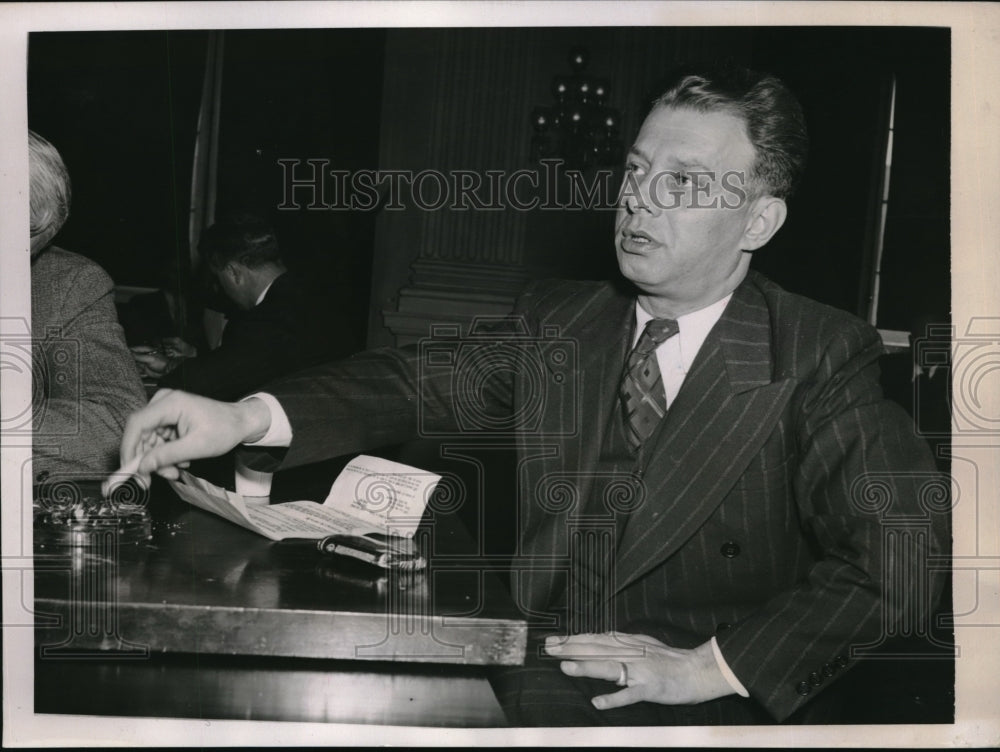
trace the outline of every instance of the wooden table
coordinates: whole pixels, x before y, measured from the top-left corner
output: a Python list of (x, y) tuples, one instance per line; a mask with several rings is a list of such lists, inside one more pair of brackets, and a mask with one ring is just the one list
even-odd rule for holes
[(275, 543), (178, 500), (166, 485), (156, 485), (151, 501), (152, 539), (139, 543), (119, 544), (113, 534), (105, 534), (89, 548), (35, 547), (36, 658), (35, 712), (51, 713), (465, 726), (504, 726), (503, 716), (485, 678), (488, 667), (523, 663), (527, 628), (508, 595), (452, 513), (427, 513), (417, 537), (430, 565), (419, 574), (390, 573), (341, 557), (323, 557), (311, 546)]

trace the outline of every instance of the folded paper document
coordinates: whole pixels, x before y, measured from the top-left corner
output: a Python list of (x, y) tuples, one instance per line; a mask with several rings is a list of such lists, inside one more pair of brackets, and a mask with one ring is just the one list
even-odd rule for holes
[(248, 504), (244, 497), (185, 472), (170, 484), (181, 499), (276, 541), (293, 538), (318, 540), (336, 536), (343, 553), (349, 553), (349, 536), (363, 536), (356, 547), (361, 550), (368, 550), (367, 541), (397, 540), (396, 548), (407, 549), (420, 521), (427, 502), (441, 476), (399, 463), (361, 454), (349, 463), (336, 479), (324, 503), (303, 500), (270, 505)]

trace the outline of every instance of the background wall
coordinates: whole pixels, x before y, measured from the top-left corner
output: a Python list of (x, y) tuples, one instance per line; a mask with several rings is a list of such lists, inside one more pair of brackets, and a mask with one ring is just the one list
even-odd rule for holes
[[(610, 240), (613, 212), (581, 209), (519, 211), (329, 210), (279, 210), (286, 179), (277, 159), (329, 159), (331, 169), (506, 171), (539, 168), (530, 158), (530, 111), (551, 101), (552, 76), (569, 73), (568, 51), (581, 44), (591, 52), (587, 72), (610, 80), (610, 103), (622, 111), (622, 134), (627, 146), (662, 73), (682, 61), (725, 57), (773, 71), (785, 79), (803, 102), (812, 135), (810, 166), (785, 226), (753, 263), (784, 286), (845, 309), (861, 312), (867, 303), (868, 254), (876, 228), (877, 171), (882, 154), (887, 80), (897, 77), (896, 132), (879, 326), (908, 330), (915, 315), (946, 320), (949, 309), (949, 38), (947, 29), (866, 28), (688, 28), (392, 29), (228, 31), (225, 35), (219, 159), (219, 206), (250, 205), (270, 215), (292, 264), (326, 279), (350, 328), (374, 345), (398, 342), (400, 326), (424, 334), (430, 321), (469, 317), (474, 309), (503, 310), (526, 276), (607, 277), (615, 272)], [(193, 137), (203, 76), (205, 32), (33, 33), (29, 53), (29, 123), (61, 149), (74, 179), (74, 213), (57, 242), (100, 262), (120, 284), (155, 285), (158, 267), (189, 254), (187, 232)]]
[[(249, 208), (271, 218), (290, 267), (305, 272), (328, 290), (337, 326), (360, 347), (364, 344), (371, 279), (375, 213), (313, 208), (307, 191), (288, 194), (288, 177), (304, 181), (311, 172), (305, 160), (327, 160), (327, 169), (355, 171), (377, 167), (378, 155), (384, 31), (360, 29), (352, 30), (226, 31), (220, 116), (218, 210), (234, 207)], [(298, 160), (294, 168), (284, 167), (277, 160)], [(298, 205), (293, 209), (278, 209), (283, 203)]]
[[(883, 159), (890, 81), (897, 78), (896, 130), (879, 327), (909, 330), (917, 300), (922, 313), (946, 320), (949, 309), (949, 188), (950, 49), (948, 29), (861, 28), (670, 28), (565, 29), (393, 30), (387, 38), (380, 165), (384, 169), (539, 169), (529, 158), (531, 108), (551, 102), (552, 76), (569, 73), (568, 52), (579, 44), (589, 49), (588, 73), (611, 80), (611, 103), (622, 112), (622, 133), (628, 145), (664, 72), (685, 61), (726, 58), (776, 73), (790, 85), (804, 106), (812, 140), (809, 167), (784, 229), (754, 259), (754, 265), (784, 286), (835, 306), (863, 314), (867, 308), (870, 259), (878, 228), (878, 178)], [(397, 294), (411, 280), (410, 294), (442, 285), (422, 278), (419, 259), (444, 259), (475, 264), (486, 273), (495, 264), (518, 267), (525, 275), (605, 278), (616, 272), (611, 243), (613, 212), (576, 209), (465, 213), (411, 209), (405, 212), (382, 212), (377, 221), (369, 343), (384, 344), (395, 340), (382, 315), (407, 305)]]
[(120, 284), (155, 285), (157, 268), (187, 253), (187, 219), (195, 129), (201, 88), (207, 34), (200, 32), (75, 32), (30, 34), (28, 70), (28, 125), (59, 148), (74, 184), (71, 215), (55, 243), (98, 261)]

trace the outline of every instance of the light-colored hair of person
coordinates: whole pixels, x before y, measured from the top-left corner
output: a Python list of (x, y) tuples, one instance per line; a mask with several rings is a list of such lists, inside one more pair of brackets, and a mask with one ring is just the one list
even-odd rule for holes
[(44, 138), (29, 129), (30, 214), (31, 251), (33, 255), (45, 248), (65, 223), (69, 215), (71, 200), (71, 184), (69, 174), (57, 149)]

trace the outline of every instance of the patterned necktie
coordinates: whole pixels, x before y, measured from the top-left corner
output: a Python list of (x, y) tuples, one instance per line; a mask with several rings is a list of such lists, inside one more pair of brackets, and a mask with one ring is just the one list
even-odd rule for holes
[(621, 385), (621, 398), (627, 438), (632, 449), (636, 451), (651, 434), (666, 411), (666, 397), (655, 352), (658, 345), (678, 333), (677, 321), (669, 319), (653, 319), (648, 321), (638, 341), (628, 357)]

